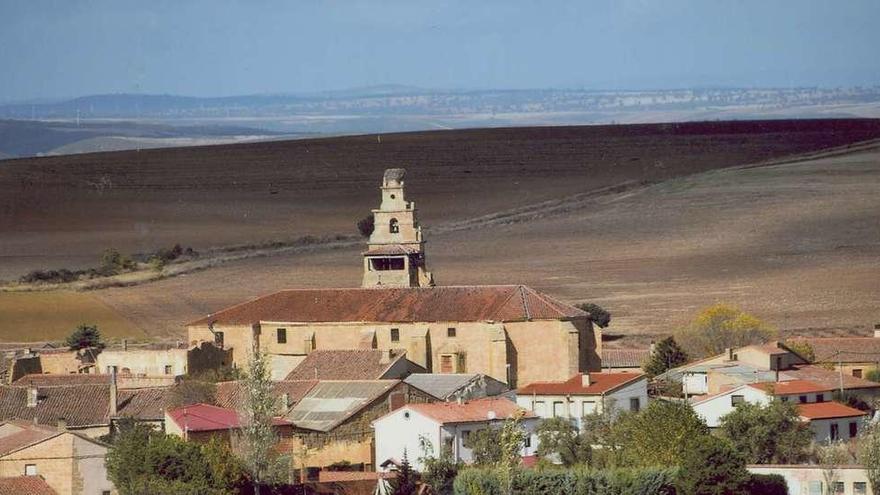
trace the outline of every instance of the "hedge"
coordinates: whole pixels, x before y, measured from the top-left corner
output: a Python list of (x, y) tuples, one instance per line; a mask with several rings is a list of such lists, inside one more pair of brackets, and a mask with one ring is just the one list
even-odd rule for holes
[[(669, 469), (631, 469), (593, 470), (584, 468), (552, 469), (541, 471), (519, 469), (513, 472), (512, 492), (520, 495), (542, 495), (550, 493), (564, 495), (675, 495), (676, 471)], [(508, 493), (504, 474), (497, 469), (481, 468), (469, 468), (460, 472), (454, 482), (454, 495), (504, 495)]]
[(787, 483), (781, 475), (775, 474), (751, 474), (748, 486), (748, 493), (752, 495), (788, 495)]

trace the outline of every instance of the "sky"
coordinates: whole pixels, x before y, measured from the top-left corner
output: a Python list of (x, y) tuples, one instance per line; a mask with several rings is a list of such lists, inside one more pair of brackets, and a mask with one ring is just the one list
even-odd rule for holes
[(298, 93), (393, 84), (442, 89), (518, 89), (529, 88), (662, 89), (708, 87), (870, 86), (880, 84), (880, 1), (876, 0), (431, 0), (289, 0), (0, 0), (0, 101), (61, 98), (108, 93), (138, 93), (216, 96), (268, 93)]

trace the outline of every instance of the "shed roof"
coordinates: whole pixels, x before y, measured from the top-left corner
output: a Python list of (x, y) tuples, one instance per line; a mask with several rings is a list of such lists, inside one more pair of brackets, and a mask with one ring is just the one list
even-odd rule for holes
[(870, 381), (852, 376), (844, 373), (842, 374), (837, 371), (832, 371), (816, 365), (798, 365), (781, 372), (787, 377), (794, 379), (808, 380), (834, 389), (839, 388), (842, 380), (844, 389), (857, 389), (880, 388), (880, 383)]
[[(237, 411), (209, 404), (199, 403), (167, 411), (167, 415), (182, 431), (191, 431), (202, 432), (235, 429), (242, 427), (244, 423)], [(273, 424), (277, 426), (290, 424), (287, 420), (280, 418), (273, 418)]]
[(397, 380), (350, 380), (348, 381), (319, 381), (288, 413), (286, 418), (290, 420), (298, 427), (313, 430), (326, 432), (331, 430), (353, 415), (378, 399), (401, 382)]
[(590, 383), (587, 387), (583, 385), (583, 374), (578, 374), (565, 381), (549, 382), (534, 382), (518, 389), (516, 393), (523, 394), (554, 395), (598, 395), (607, 393), (634, 381), (647, 377), (642, 373), (616, 372), (610, 373), (589, 373)]
[(588, 313), (522, 285), (501, 285), (497, 286), (456, 286), (401, 288), (301, 289), (280, 291), (222, 310), (190, 323), (190, 325), (225, 324), (254, 324), (262, 321), (281, 322), (383, 322), (524, 321), (534, 319), (565, 319), (588, 316)]

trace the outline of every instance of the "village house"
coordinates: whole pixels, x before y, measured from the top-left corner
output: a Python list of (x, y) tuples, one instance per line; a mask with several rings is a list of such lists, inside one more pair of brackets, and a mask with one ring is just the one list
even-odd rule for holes
[(775, 398), (796, 403), (801, 421), (809, 422), (815, 441), (820, 443), (855, 438), (864, 426), (868, 413), (831, 400), (832, 388), (804, 380), (756, 383), (737, 386), (718, 394), (699, 397), (692, 402), (693, 409), (706, 423), (710, 428), (719, 428), (723, 417), (733, 412), (739, 404), (746, 403), (765, 405)]
[(283, 379), (288, 380), (367, 380), (402, 379), (413, 373), (424, 373), (424, 368), (406, 359), (406, 352), (396, 352), (392, 350), (384, 351), (376, 349), (348, 349), (344, 350), (314, 350), (293, 370)]
[[(165, 430), (166, 434), (177, 436), (185, 441), (190, 441), (200, 443), (207, 443), (213, 439), (217, 439), (229, 445), (234, 449), (238, 443), (237, 437), (240, 433), (243, 423), (242, 416), (239, 411), (208, 404), (198, 403), (180, 407), (166, 411), (165, 416)], [(273, 419), (273, 425), (276, 433), (280, 439), (289, 438), (292, 434), (293, 426), (291, 422), (279, 417)]]
[(644, 373), (584, 373), (576, 375), (565, 381), (553, 382), (536, 382), (517, 389), (516, 401), (518, 405), (532, 412), (537, 416), (544, 419), (558, 417), (570, 419), (580, 428), (582, 424), (582, 417), (599, 413), (612, 413), (617, 410), (638, 412), (648, 404), (647, 377)]
[(405, 451), (411, 465), (418, 471), (424, 468), (420, 458), (425, 455), (439, 456), (444, 449), (451, 454), (453, 461), (469, 463), (473, 461), (473, 453), (469, 441), (470, 435), (477, 431), (492, 427), (500, 427), (501, 423), (515, 414), (523, 414), (522, 425), (528, 436), (520, 453), (523, 458), (533, 458), (536, 454), (538, 441), (535, 433), (539, 420), (537, 416), (517, 406), (513, 401), (503, 398), (485, 398), (467, 402), (444, 402), (425, 404), (408, 404), (373, 421), (372, 425), (375, 431), (375, 459), (381, 463), (388, 461), (399, 463)]
[(405, 383), (412, 385), (440, 401), (467, 401), (492, 396), (497, 396), (509, 391), (508, 387), (503, 383), (490, 377), (480, 374), (447, 374), (418, 373), (410, 375), (404, 379)]
[(232, 362), (231, 352), (215, 346), (213, 342), (202, 342), (192, 346), (181, 344), (153, 344), (133, 346), (124, 341), (120, 349), (105, 349), (97, 354), (95, 364), (98, 373), (108, 374), (114, 371), (120, 376), (165, 377), (172, 379), (177, 376), (190, 375), (231, 366)]
[(374, 212), (375, 228), (364, 256), (364, 282), (362, 288), (285, 290), (227, 308), (190, 323), (187, 327), (190, 344), (213, 342), (231, 351), (234, 365), (245, 366), (251, 349), (258, 347), (270, 355), (273, 367), (292, 371), (313, 351), (332, 349), (374, 349), (407, 353), (405, 358), (432, 373), (480, 373), (511, 385), (550, 380), (563, 380), (577, 373), (600, 370), (601, 332), (593, 328), (588, 313), (521, 285), (479, 286), (435, 286), (425, 267), (424, 241), (413, 204), (404, 200), (403, 171), (395, 168), (386, 172), (382, 186), (382, 205)]
[(108, 478), (104, 462), (108, 447), (98, 441), (68, 430), (62, 420), (56, 428), (20, 421), (8, 421), (0, 425), (0, 477), (13, 477), (17, 476), (42, 477), (47, 485), (59, 495), (109, 495), (116, 492)]
[(809, 345), (814, 354), (814, 363), (823, 367), (841, 371), (846, 374), (856, 378), (866, 378), (868, 372), (880, 368), (880, 324), (876, 324), (873, 337), (835, 337), (813, 338), (802, 337), (795, 340)]
[[(836, 495), (874, 495), (865, 468), (859, 465), (844, 465), (834, 466), (813, 464), (781, 465), (764, 464), (747, 466), (748, 471), (753, 474), (767, 475), (772, 474), (780, 475), (785, 479), (789, 495), (825, 495), (829, 493)], [(827, 486), (828, 482), (826, 477), (830, 474), (834, 477), (833, 486)]]

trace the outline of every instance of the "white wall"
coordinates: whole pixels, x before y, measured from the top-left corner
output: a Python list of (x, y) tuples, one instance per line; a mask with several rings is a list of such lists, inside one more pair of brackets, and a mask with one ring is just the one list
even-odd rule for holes
[[(453, 455), (454, 459), (469, 463), (473, 462), (473, 451), (464, 444), (465, 432), (473, 433), (491, 426), (497, 428), (501, 427), (502, 420), (496, 420), (492, 422), (487, 421), (470, 423), (462, 423), (446, 425), (441, 429), (441, 439), (451, 438), (453, 443)], [(536, 455), (538, 443), (538, 439), (535, 431), (540, 422), (540, 418), (524, 418), (522, 421), (523, 428), (526, 432), (528, 437), (526, 444), (521, 450), (520, 455), (524, 457)]]
[[(812, 495), (818, 487), (820, 495), (825, 495), (825, 481), (823, 469), (819, 466), (811, 465), (751, 465), (746, 468), (753, 474), (777, 474), (783, 476), (787, 484), (789, 495)], [(857, 495), (855, 488), (855, 483), (864, 483), (866, 495), (873, 494), (864, 469), (859, 466), (839, 467), (835, 472), (838, 481), (844, 483), (844, 495)]]
[(758, 389), (745, 385), (702, 401), (698, 403), (693, 404), (693, 409), (706, 423), (711, 428), (717, 428), (720, 424), (720, 419), (734, 410), (732, 403), (732, 397), (738, 395), (743, 395), (746, 402), (757, 404), (766, 404), (770, 402), (771, 398), (768, 394)]
[(581, 419), (586, 415), (603, 412), (605, 407), (613, 407), (618, 410), (630, 411), (630, 399), (639, 399), (639, 409), (645, 408), (648, 402), (647, 379), (640, 379), (612, 392), (605, 396), (595, 395), (518, 395), (516, 401), (519, 406), (533, 412), (540, 418), (544, 419), (556, 417), (563, 417), (572, 419), (581, 428)]
[(838, 440), (848, 440), (851, 438), (849, 428), (850, 423), (856, 422), (859, 433), (864, 426), (864, 418), (852, 417), (854, 418), (845, 418), (823, 419), (814, 420), (810, 421), (810, 427), (814, 434), (814, 440), (818, 443), (825, 443), (831, 441), (831, 425), (836, 423), (838, 430)]
[(440, 425), (433, 420), (422, 415), (405, 406), (385, 416), (374, 421), (376, 464), (378, 465), (391, 458), (401, 461), (405, 449), (410, 463), (417, 470), (424, 468), (418, 459), (423, 456), (420, 438), (429, 444), (434, 456), (439, 456), (441, 452)]
[(688, 395), (702, 395), (708, 393), (708, 375), (704, 372), (684, 372), (682, 381), (683, 387), (683, 392)]

